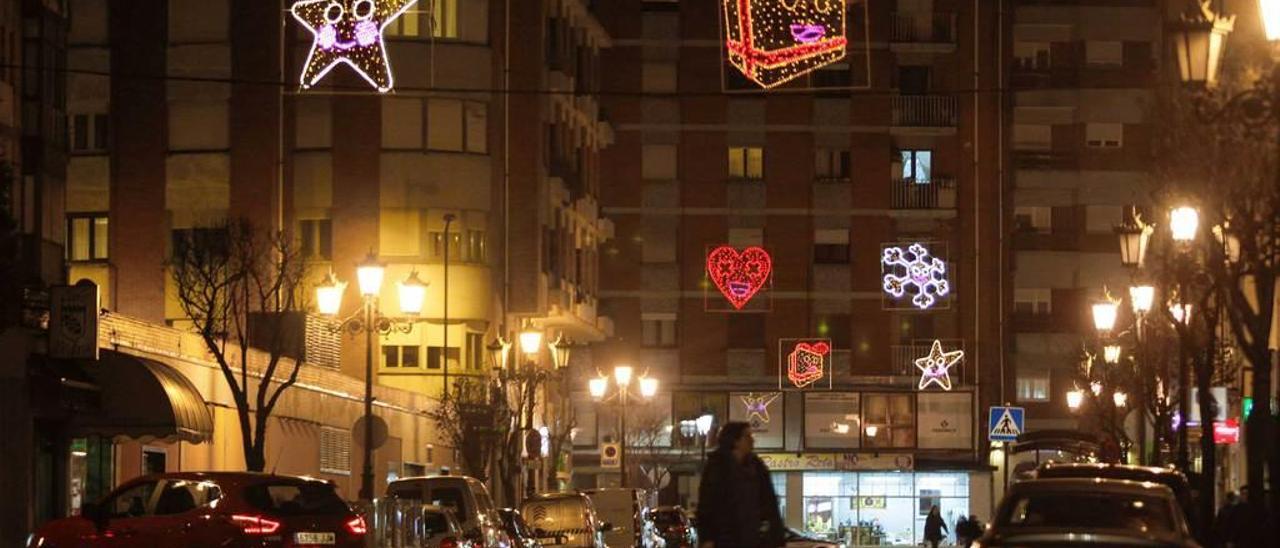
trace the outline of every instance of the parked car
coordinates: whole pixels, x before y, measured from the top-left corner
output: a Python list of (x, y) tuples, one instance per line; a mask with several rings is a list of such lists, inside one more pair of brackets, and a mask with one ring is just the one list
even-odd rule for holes
[(517, 510), (510, 508), (504, 508), (499, 510), (499, 514), (508, 535), (511, 539), (514, 548), (541, 548), (541, 545), (533, 534), (533, 531), (525, 521), (521, 513)]
[(845, 544), (809, 536), (794, 529), (787, 528), (784, 538), (785, 544), (785, 548), (845, 548)]
[(477, 548), (511, 548), (511, 541), (503, 527), (502, 522), (484, 484), (472, 477), (451, 475), (400, 478), (387, 485), (387, 496), (401, 499), (414, 500), (451, 509), (463, 529), (465, 538)]
[(612, 528), (611, 524), (600, 521), (590, 499), (582, 493), (571, 492), (543, 494), (528, 498), (522, 503), (520, 511), (532, 528), (535, 536), (543, 546), (563, 546), (575, 548), (607, 548), (603, 534)]
[(1073, 478), (1069, 479), (1033, 479), (1013, 484), (999, 506), (994, 522), (974, 545), (980, 548), (1005, 547), (1083, 547), (1087, 546), (1173, 548), (1200, 548), (1193, 538), (1172, 490), (1161, 484), (1123, 480)]
[(352, 548), (363, 547), (367, 530), (364, 519), (355, 513), (337, 493), (332, 483), (304, 477), (251, 473), (214, 472), (210, 473), (191, 472), (141, 476), (124, 483), (98, 502), (83, 504), (80, 516), (54, 520), (42, 525), (32, 536), (29, 545), (42, 547), (107, 548), (142, 546), (161, 548), (183, 548), (211, 546), (261, 546), (268, 542), (273, 546), (321, 545)]
[(1185, 475), (1175, 469), (1129, 465), (1094, 463), (1063, 463), (1051, 462), (1042, 464), (1036, 471), (1033, 477), (1044, 479), (1055, 478), (1092, 478), (1115, 479), (1156, 483), (1164, 485), (1171, 489), (1194, 535), (1200, 531), (1193, 492)]
[(664, 541), (667, 548), (696, 548), (698, 544), (697, 532), (692, 522), (681, 506), (660, 506), (650, 511), (650, 517), (653, 522), (658, 534)]
[(635, 488), (598, 488), (583, 491), (591, 500), (600, 519), (611, 524), (611, 528), (604, 536), (606, 544), (611, 548), (658, 548), (659, 544), (665, 545), (660, 536), (649, 513), (649, 496), (646, 490)]

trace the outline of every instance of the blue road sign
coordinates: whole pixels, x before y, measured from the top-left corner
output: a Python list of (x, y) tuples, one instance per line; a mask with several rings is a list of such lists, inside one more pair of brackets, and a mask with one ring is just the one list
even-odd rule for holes
[(989, 413), (988, 429), (990, 441), (1005, 442), (1015, 442), (1019, 434), (1025, 431), (1025, 413), (1023, 407), (1014, 407), (992, 406)]

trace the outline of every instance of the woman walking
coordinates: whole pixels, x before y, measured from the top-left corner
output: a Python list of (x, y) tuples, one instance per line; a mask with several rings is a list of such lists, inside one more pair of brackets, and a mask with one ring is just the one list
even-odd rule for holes
[(777, 498), (766, 465), (753, 453), (754, 439), (750, 426), (744, 422), (729, 422), (719, 429), (717, 449), (709, 455), (701, 477), (697, 518), (697, 529), (702, 548), (774, 548), (783, 546), (784, 531)]
[(945, 536), (943, 531), (949, 531), (945, 521), (941, 518), (939, 509), (937, 505), (933, 505), (926, 519), (924, 527), (924, 537), (926, 544), (929, 548), (937, 548)]

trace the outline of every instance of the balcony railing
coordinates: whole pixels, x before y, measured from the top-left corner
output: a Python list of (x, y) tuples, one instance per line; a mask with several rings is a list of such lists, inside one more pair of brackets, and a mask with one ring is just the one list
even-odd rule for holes
[(946, 43), (951, 44), (955, 43), (956, 13), (921, 13), (897, 12), (892, 14), (892, 22), (890, 36), (890, 41), (900, 43)]
[(936, 95), (902, 95), (892, 97), (892, 125), (898, 127), (955, 127), (957, 120), (957, 109), (955, 97)]
[(955, 192), (956, 184), (954, 178), (944, 177), (934, 177), (928, 180), (923, 181), (915, 179), (896, 179), (891, 182), (891, 209), (950, 209), (955, 207)]

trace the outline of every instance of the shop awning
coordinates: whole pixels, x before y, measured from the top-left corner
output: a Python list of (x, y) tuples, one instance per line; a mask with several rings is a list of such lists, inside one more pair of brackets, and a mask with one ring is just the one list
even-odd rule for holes
[(212, 420), (208, 407), (193, 384), (180, 372), (158, 361), (104, 349), (97, 362), (86, 361), (79, 364), (91, 383), (100, 389), (100, 405), (98, 409), (77, 414), (71, 421), (71, 431), (76, 435), (97, 435), (114, 438), (202, 443), (212, 437)]

